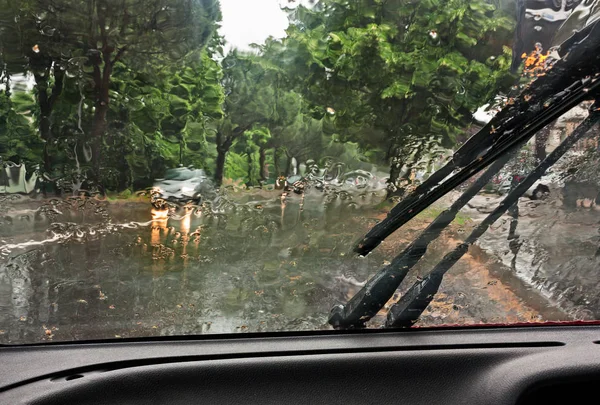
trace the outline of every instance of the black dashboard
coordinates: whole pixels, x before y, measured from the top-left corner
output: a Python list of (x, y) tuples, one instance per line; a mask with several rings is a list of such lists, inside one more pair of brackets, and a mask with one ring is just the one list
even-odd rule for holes
[(600, 381), (600, 326), (532, 327), (388, 331), (384, 330), (343, 333), (334, 332), (289, 334), (208, 336), (169, 339), (53, 344), (0, 348), (0, 404), (233, 404), (520, 404), (588, 403)]

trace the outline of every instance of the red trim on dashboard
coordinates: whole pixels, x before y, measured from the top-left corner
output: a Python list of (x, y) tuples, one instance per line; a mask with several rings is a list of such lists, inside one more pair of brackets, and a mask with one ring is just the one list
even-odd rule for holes
[(600, 325), (600, 320), (591, 320), (587, 321), (581, 320), (576, 321), (557, 321), (535, 322), (506, 323), (483, 323), (479, 324), (475, 323), (471, 324), (445, 324), (435, 325), (419, 326), (415, 325), (411, 327), (414, 329), (423, 329), (450, 328), (448, 327), (454, 328), (458, 327), (462, 328), (466, 328), (470, 327), (474, 328), (497, 327), (504, 327), (525, 326), (529, 327), (542, 326), (560, 326), (583, 325)]

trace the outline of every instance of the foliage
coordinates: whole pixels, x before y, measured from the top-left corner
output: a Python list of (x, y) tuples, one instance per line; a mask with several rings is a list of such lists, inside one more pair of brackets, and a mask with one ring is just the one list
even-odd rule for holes
[(278, 80), (280, 72), (274, 65), (267, 63), (264, 58), (251, 54), (240, 53), (234, 50), (225, 57), (222, 64), (224, 73), (223, 86), (226, 97), (223, 107), (225, 117), (217, 126), (215, 139), (218, 155), (215, 173), (215, 179), (218, 185), (222, 180), (226, 154), (235, 144), (239, 152), (246, 154), (250, 173), (248, 180), (251, 185), (258, 180), (252, 177), (251, 173), (253, 165), (252, 156), (257, 149), (262, 151), (264, 157), (264, 149), (268, 147), (280, 147), (276, 139), (300, 113), (300, 101), (298, 95), (285, 91), (280, 88)]
[(225, 167), (224, 173), (224, 177), (235, 180), (242, 179), (246, 179), (248, 168), (247, 159), (241, 154), (232, 151), (229, 152), (227, 161)]
[[(106, 137), (108, 129), (126, 131), (126, 137), (141, 139), (134, 123), (118, 127), (130, 113), (142, 108), (138, 99), (133, 99), (131, 106), (126, 96), (122, 96), (114, 82), (116, 71), (126, 72), (133, 69), (140, 75), (146, 75), (145, 82), (149, 88), (160, 77), (165, 78), (164, 69), (170, 69), (171, 61), (180, 61), (191, 52), (202, 49), (213, 36), (220, 14), (218, 2), (211, 0), (59, 0), (50, 2), (43, 0), (2, 0), (3, 33), (9, 33), (2, 47), (2, 58), (5, 62), (5, 76), (30, 72), (35, 78), (39, 114), (37, 118), (40, 136), (46, 143), (44, 150), (45, 169), (51, 175), (63, 162), (53, 162), (49, 148), (56, 144), (53, 134), (54, 110), (67, 85), (65, 76), (77, 78), (75, 86), (87, 101), (77, 104), (77, 145), (91, 153), (91, 165), (83, 173), (96, 183), (105, 186), (114, 182), (115, 173), (122, 173), (128, 156), (116, 156), (111, 151), (127, 147), (128, 141), (121, 139), (112, 132)], [(204, 105), (190, 105), (187, 112), (172, 112), (173, 119), (170, 128), (182, 143), (185, 136), (179, 133), (190, 132), (197, 136), (198, 131), (188, 119), (190, 114), (218, 114), (219, 95), (207, 96), (205, 101), (196, 101), (197, 95), (189, 93), (196, 103), (214, 104), (208, 108)], [(184, 69), (178, 83), (171, 83), (170, 87), (181, 89), (197, 80), (211, 80), (210, 74), (190, 78), (195, 72)], [(73, 121), (73, 111), (64, 110), (62, 120)], [(130, 180), (120, 178), (118, 187), (125, 186)], [(209, 92), (205, 82), (198, 91)], [(170, 100), (175, 110), (178, 106), (178, 100)], [(170, 86), (157, 86), (165, 90)], [(194, 69), (190, 64), (187, 69)]]
[(36, 135), (27, 116), (35, 106), (32, 95), (22, 92), (16, 93), (11, 97), (8, 92), (0, 92), (0, 162), (5, 161), (12, 161), (16, 163), (25, 163), (29, 166), (35, 165), (40, 163), (41, 152), (43, 147), (41, 141)]
[[(350, 167), (372, 170), (373, 164), (389, 163), (393, 179), (410, 169), (428, 164), (423, 156), (442, 147), (452, 147), (478, 107), (514, 83), (510, 72), (512, 20), (503, 1), (495, 5), (484, 0), (322, 0), (310, 7), (299, 6), (288, 10), (291, 24), (284, 40), (268, 39), (250, 52), (233, 51), (223, 56), (223, 40), (215, 33), (221, 12), (217, 0), (0, 0), (0, 157), (36, 164), (63, 190), (90, 187), (119, 191), (148, 187), (169, 168), (181, 165), (203, 168), (220, 184), (223, 177), (244, 179), (247, 185), (257, 185), (292, 172), (292, 161), (341, 162)], [(24, 84), (30, 81), (35, 87), (29, 92)]]
[(473, 111), (504, 89), (508, 89), (514, 80), (510, 73), (511, 51), (507, 45), (511, 42), (513, 21), (500, 10), (483, 0), (432, 0), (422, 1), (400, 0), (385, 1), (373, 0), (322, 0), (313, 8), (300, 6), (290, 12), (292, 23), (284, 40), (286, 49), (282, 54), (283, 59), (289, 61), (290, 71), (300, 80), (298, 88), (311, 103), (315, 116), (329, 118), (334, 132), (344, 140), (355, 140), (365, 149), (385, 152), (385, 158), (406, 157), (421, 142), (437, 142), (449, 148), (456, 143), (456, 138), (471, 120)]
[(219, 65), (209, 57), (206, 50), (190, 53), (179, 66), (170, 67), (159, 74), (150, 76), (123, 65), (117, 67), (113, 86), (111, 112), (111, 128), (105, 142), (113, 142), (114, 148), (119, 148), (125, 152), (126, 166), (115, 164), (108, 165), (118, 168), (121, 172), (128, 167), (137, 187), (148, 186), (153, 178), (162, 176), (166, 169), (180, 164), (208, 169), (207, 162), (209, 153), (206, 136), (206, 127), (212, 122), (222, 117), (223, 92), (220, 86), (221, 72)]

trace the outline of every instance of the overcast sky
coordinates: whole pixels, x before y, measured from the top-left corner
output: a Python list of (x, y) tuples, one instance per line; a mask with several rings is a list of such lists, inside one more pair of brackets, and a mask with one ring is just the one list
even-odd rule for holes
[(278, 38), (282, 38), (288, 25), (287, 16), (280, 8), (280, 4), (288, 4), (287, 1), (283, 3), (279, 0), (220, 0), (223, 19), (221, 25), (220, 33), (223, 35), (228, 43), (227, 49), (234, 47), (239, 49), (248, 50), (250, 44), (255, 43), (261, 44), (267, 37), (272, 36)]

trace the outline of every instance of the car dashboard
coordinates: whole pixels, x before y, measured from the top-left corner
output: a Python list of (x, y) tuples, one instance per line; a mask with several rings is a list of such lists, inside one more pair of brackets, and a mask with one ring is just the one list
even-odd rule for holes
[(232, 404), (476, 404), (519, 405), (587, 402), (600, 381), (600, 326), (537, 326), (533, 327), (387, 330), (361, 331), (346, 333), (333, 332), (206, 336), (106, 342), (60, 343), (0, 348), (0, 404)]

